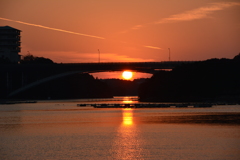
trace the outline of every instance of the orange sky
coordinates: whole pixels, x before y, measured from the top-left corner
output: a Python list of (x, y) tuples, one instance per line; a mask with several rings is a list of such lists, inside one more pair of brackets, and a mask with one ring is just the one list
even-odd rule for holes
[(21, 55), (25, 55), (29, 52), (34, 55), (49, 58), (56, 62), (70, 63), (89, 62), (98, 62), (98, 49), (100, 50), (101, 56), (101, 62), (138, 61), (164, 61), (168, 60), (168, 48), (171, 48), (171, 60), (203, 60), (211, 58), (232, 58), (240, 52), (240, 0), (167, 0), (100, 0), (0, 0), (0, 26), (8, 25), (21, 30), (22, 39), (22, 48)]

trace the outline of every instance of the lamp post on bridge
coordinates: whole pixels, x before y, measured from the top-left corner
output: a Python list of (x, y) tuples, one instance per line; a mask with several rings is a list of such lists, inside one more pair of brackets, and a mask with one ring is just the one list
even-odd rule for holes
[(100, 50), (98, 48), (99, 57), (98, 60), (100, 64)]
[(170, 48), (168, 48), (169, 52), (169, 62), (170, 60)]

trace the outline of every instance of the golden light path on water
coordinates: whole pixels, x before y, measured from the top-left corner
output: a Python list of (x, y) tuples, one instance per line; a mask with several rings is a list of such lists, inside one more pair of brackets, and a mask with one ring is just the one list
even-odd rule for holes
[[(223, 105), (207, 108), (153, 108), (149, 109), (131, 108), (104, 108), (101, 109), (85, 107), (76, 107), (76, 101), (44, 101), (36, 103), (27, 103), (0, 105), (0, 134), (1, 150), (0, 159), (114, 159), (118, 160), (123, 159), (204, 159), (239, 159), (240, 137), (239, 119), (240, 105)], [(129, 103), (132, 98), (128, 97)]]
[(132, 109), (130, 108), (125, 108), (127, 109), (123, 109), (123, 125), (128, 126), (128, 125), (132, 125), (133, 123), (133, 116)]
[(113, 144), (113, 148), (114, 154), (113, 153), (115, 159), (143, 159), (144, 155), (142, 146), (144, 142), (139, 133), (137, 126), (134, 122), (134, 118), (133, 113), (134, 115), (134, 109), (130, 108), (126, 108), (122, 109), (122, 122), (117, 131), (117, 136)]

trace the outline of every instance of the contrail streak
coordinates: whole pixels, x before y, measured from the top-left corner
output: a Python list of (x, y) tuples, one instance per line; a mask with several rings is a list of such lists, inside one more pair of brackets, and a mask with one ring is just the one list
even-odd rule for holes
[(76, 32), (69, 31), (55, 28), (45, 26), (36, 24), (29, 23), (20, 21), (13, 20), (0, 17), (1, 20), (10, 21), (23, 24), (31, 26), (35, 26), (36, 27), (48, 29), (58, 31), (67, 33), (74, 34), (82, 36), (94, 38), (101, 39), (105, 39), (105, 38), (97, 36), (85, 34)]
[[(29, 23), (20, 21), (13, 20), (5, 18), (0, 17), (0, 20), (2, 20), (14, 22), (27, 25), (32, 26), (38, 27), (40, 28), (49, 29), (51, 30), (63, 32), (77, 35), (88, 37), (100, 39), (105, 39), (107, 38), (91, 35), (86, 34), (75, 32), (69, 31), (61, 29), (49, 27), (41, 25)], [(154, 49), (160, 49), (162, 48), (151, 46), (142, 46), (144, 47)]]

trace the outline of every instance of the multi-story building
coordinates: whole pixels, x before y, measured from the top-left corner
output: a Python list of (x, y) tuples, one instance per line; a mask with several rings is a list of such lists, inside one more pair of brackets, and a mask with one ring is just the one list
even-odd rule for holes
[(20, 33), (21, 31), (17, 29), (13, 28), (9, 26), (0, 26), (0, 59), (12, 62), (13, 63), (17, 63), (20, 61), (20, 57), (19, 53), (21, 49), (20, 46), (21, 45), (20, 38)]

